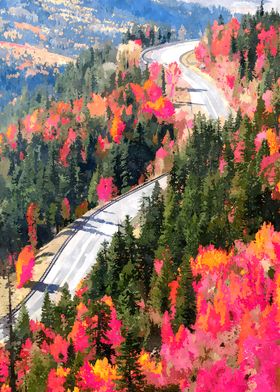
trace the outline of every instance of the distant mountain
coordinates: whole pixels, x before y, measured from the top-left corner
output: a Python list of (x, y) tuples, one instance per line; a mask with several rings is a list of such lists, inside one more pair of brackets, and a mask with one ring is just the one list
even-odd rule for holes
[(55, 78), (55, 74), (60, 71), (65, 64), (73, 59), (85, 48), (99, 46), (101, 42), (110, 41), (116, 44), (121, 42), (122, 35), (135, 24), (145, 24), (149, 23), (173, 28), (173, 38), (182, 24), (186, 28), (186, 38), (196, 38), (203, 32), (208, 23), (212, 23), (221, 13), (226, 22), (231, 16), (227, 9), (219, 7), (208, 8), (192, 3), (187, 3), (174, 0), (50, 0), (0, 0), (0, 112), (9, 103), (14, 103), (24, 87), (29, 92), (42, 85), (43, 90), (51, 88)]
[(73, 56), (80, 52), (82, 48), (95, 45), (104, 40), (111, 40), (116, 43), (120, 41), (123, 32), (134, 22), (141, 24), (146, 23), (151, 23), (168, 25), (177, 30), (181, 25), (185, 26), (188, 38), (196, 38), (204, 30), (208, 23), (212, 23), (221, 13), (226, 21), (230, 18), (230, 13), (227, 9), (220, 7), (207, 8), (193, 3), (185, 3), (175, 0), (170, 1), (162, 0), (90, 0), (0, 0), (0, 40), (14, 42), (21, 44), (41, 45), (55, 52), (68, 56)]

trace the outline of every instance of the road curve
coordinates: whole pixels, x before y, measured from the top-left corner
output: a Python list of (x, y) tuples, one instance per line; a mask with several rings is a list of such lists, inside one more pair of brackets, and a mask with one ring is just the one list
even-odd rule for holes
[[(118, 229), (118, 224), (124, 221), (126, 215), (135, 217), (139, 209), (142, 198), (151, 195), (156, 181), (155, 179), (123, 195), (97, 210), (88, 213), (83, 217), (75, 222), (73, 234), (67, 239), (53, 259), (50, 265), (40, 280), (24, 301), (30, 316), (34, 320), (39, 319), (45, 290), (50, 292), (51, 297), (55, 298), (59, 289), (66, 283), (73, 295), (78, 284), (90, 270), (95, 261), (102, 244), (105, 240), (110, 242), (113, 235)], [(183, 54), (194, 49), (198, 41), (187, 41), (182, 43), (163, 46), (143, 51), (142, 58), (145, 63), (157, 62), (166, 65), (175, 61), (180, 65), (183, 77), (192, 87), (189, 91), (192, 103), (204, 105), (209, 117), (215, 118), (229, 115), (229, 110), (216, 87), (199, 75), (182, 64), (180, 59)], [(0, 340), (7, 340), (7, 318), (3, 317), (0, 321)], [(160, 185), (164, 190), (167, 186), (167, 174), (158, 178)], [(20, 308), (20, 304), (13, 313), (16, 319)]]
[(187, 41), (175, 44), (163, 45), (158, 47), (145, 50), (142, 55), (142, 61), (147, 64), (156, 61), (161, 64), (167, 65), (173, 62), (177, 62), (182, 72), (182, 77), (191, 87), (189, 90), (191, 104), (203, 106), (210, 117), (216, 119), (220, 117), (225, 118), (230, 114), (230, 109), (227, 103), (221, 95), (221, 93), (213, 83), (205, 77), (201, 76), (196, 72), (182, 64), (181, 58), (184, 54), (193, 50), (198, 45), (199, 41)]

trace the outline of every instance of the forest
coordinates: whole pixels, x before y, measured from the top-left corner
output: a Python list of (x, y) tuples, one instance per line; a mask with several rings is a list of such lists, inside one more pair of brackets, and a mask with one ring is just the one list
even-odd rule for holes
[(101, 202), (105, 202), (156, 175), (159, 160), (164, 161), (160, 172), (170, 172), (167, 190), (163, 191), (157, 182), (151, 197), (144, 198), (139, 213), (139, 230), (137, 234), (129, 215), (119, 227), (110, 244), (105, 242), (90, 273), (80, 284), (73, 298), (66, 286), (62, 289), (60, 299), (55, 303), (46, 291), (40, 321), (31, 320), (24, 305), (8, 342), (0, 351), (0, 391), (64, 392), (93, 391), (197, 392), (224, 391), (279, 391), (280, 334), (280, 151), (279, 127), (280, 123), (280, 15), (276, 12), (265, 12), (262, 4), (256, 14), (244, 16), (240, 22), (233, 17), (227, 24), (221, 18), (207, 29), (195, 51), (196, 60), (202, 72), (215, 80), (233, 109), (233, 114), (224, 121), (209, 119), (199, 112), (188, 124), (192, 127), (186, 141), (182, 136), (173, 96), (180, 74), (175, 64), (165, 68), (155, 63), (144, 69), (139, 68), (143, 34), (150, 37), (150, 32), (140, 30), (138, 35), (127, 35), (117, 51), (108, 45), (100, 52), (88, 50), (57, 79), (55, 89), (60, 98), (48, 101), (10, 126), (0, 139), (1, 163), (6, 174), (1, 178), (0, 211), (0, 234), (4, 264), (19, 254), (15, 266), (18, 288), (30, 281), (36, 251), (65, 226)]

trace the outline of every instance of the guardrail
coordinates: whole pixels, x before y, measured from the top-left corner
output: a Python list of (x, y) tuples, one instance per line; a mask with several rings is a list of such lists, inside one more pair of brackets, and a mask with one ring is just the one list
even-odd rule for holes
[[(96, 215), (112, 205), (132, 194), (167, 176), (169, 175), (169, 173), (165, 173), (153, 179), (135, 187), (127, 192), (115, 198), (101, 207), (95, 209), (93, 213), (89, 215), (84, 219), (79, 222), (80, 217), (77, 221), (78, 224), (75, 224), (73, 232), (64, 242), (55, 255), (45, 271), (41, 277), (36, 284), (42, 283), (51, 270), (61, 254), (68, 244), (78, 232), (80, 228)], [(32, 289), (22, 301), (13, 309), (12, 313), (13, 317), (17, 314), (22, 306), (33, 296), (36, 291), (36, 285)], [(6, 317), (8, 316), (4, 316), (1, 321)], [(89, 213), (87, 212), (83, 217), (84, 216)]]
[(144, 64), (148, 64), (154, 62), (151, 60), (145, 59), (145, 56), (148, 52), (159, 49), (169, 47), (176, 45), (185, 44), (189, 42), (193, 42), (200, 41), (197, 39), (189, 39), (191, 40), (179, 41), (175, 41), (165, 44), (149, 47), (142, 51), (141, 55), (141, 59)]

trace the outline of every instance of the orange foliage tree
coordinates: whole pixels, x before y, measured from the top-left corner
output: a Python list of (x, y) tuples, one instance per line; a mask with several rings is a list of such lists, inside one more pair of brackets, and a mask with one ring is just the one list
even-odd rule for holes
[(30, 245), (28, 245), (23, 248), (18, 257), (16, 264), (17, 289), (23, 287), (25, 283), (29, 281), (32, 277), (33, 270), (35, 263), (35, 257), (33, 247)]

